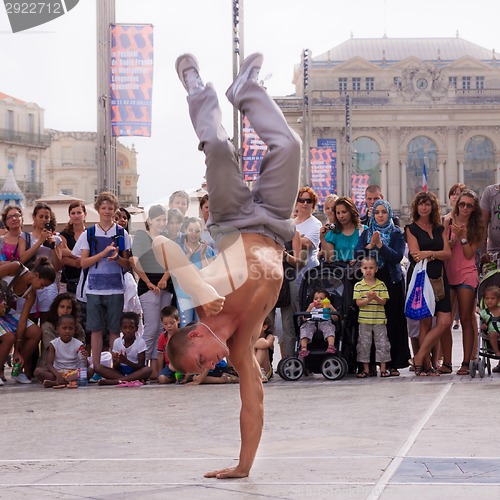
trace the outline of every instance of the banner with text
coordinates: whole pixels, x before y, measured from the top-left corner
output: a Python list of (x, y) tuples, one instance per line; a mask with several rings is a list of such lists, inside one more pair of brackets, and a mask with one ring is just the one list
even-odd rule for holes
[(316, 147), (310, 149), (309, 161), (310, 167), (310, 185), (314, 190), (318, 196), (318, 201), (319, 205), (323, 205), (325, 199), (328, 194), (336, 193), (337, 187), (336, 152), (336, 147)]
[(110, 82), (112, 135), (116, 137), (121, 136), (151, 136), (151, 129), (152, 92), (153, 74), (153, 25), (123, 25), (113, 24), (111, 28), (111, 63)]
[(366, 212), (365, 191), (368, 186), (370, 182), (370, 176), (367, 174), (351, 174), (351, 197), (355, 204), (359, 212), (360, 216), (364, 216)]
[(244, 181), (254, 181), (258, 178), (261, 163), (267, 151), (267, 146), (260, 138), (254, 130), (247, 117), (243, 115), (242, 122), (242, 165)]

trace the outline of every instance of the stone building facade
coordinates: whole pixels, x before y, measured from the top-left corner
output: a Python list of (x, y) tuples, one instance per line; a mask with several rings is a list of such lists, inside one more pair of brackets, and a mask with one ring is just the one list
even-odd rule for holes
[[(458, 37), (452, 38), (397, 39), (351, 39), (321, 55), (308, 58), (306, 65), (307, 101), (309, 106), (304, 106), (304, 63), (297, 65), (294, 72), (295, 95), (275, 98), (291, 127), (302, 136), (306, 148), (315, 147), (320, 139), (335, 139), (337, 147), (337, 192), (347, 194), (351, 174), (368, 174), (370, 183), (379, 184), (396, 211), (406, 214), (414, 196), (422, 187), (423, 170), (425, 165), (429, 189), (437, 194), (443, 206), (447, 203), (448, 190), (456, 182), (463, 182), (480, 194), (486, 185), (500, 182), (500, 64), (494, 51), (480, 47)], [(346, 108), (350, 97), (350, 142), (347, 138)], [(308, 181), (307, 169), (303, 169), (303, 183)]]
[[(0, 93), (0, 186), (4, 184), (10, 164), (20, 190), (24, 193), (28, 205), (36, 199), (62, 193), (82, 199), (88, 203), (93, 202), (97, 194), (97, 171), (96, 148), (97, 144), (95, 132), (67, 132), (44, 129), (44, 109), (34, 103), (28, 102)], [(133, 145), (130, 149), (117, 141), (117, 164), (118, 196), (121, 206), (138, 205), (137, 188), (138, 180), (136, 152)]]
[[(86, 200), (92, 203), (97, 195), (96, 132), (68, 132), (49, 130), (51, 138), (51, 144), (45, 153), (43, 162), (46, 182), (47, 186), (46, 195), (56, 194), (60, 193)], [(137, 185), (138, 181), (136, 153), (133, 145), (130, 149), (117, 141), (117, 172), (118, 190), (117, 195), (121, 206), (137, 205), (138, 201), (137, 194)]]
[(50, 145), (50, 136), (44, 129), (44, 110), (35, 103), (26, 102), (0, 92), (0, 184), (4, 185), (9, 169), (9, 164), (19, 186), (28, 201), (42, 196), (44, 192), (44, 183), (42, 171), (42, 158), (45, 151)]

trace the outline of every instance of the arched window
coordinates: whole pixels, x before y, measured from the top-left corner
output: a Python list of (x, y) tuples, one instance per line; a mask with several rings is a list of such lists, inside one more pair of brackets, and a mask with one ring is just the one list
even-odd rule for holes
[(424, 163), (426, 172), (428, 190), (438, 194), (437, 152), (434, 142), (428, 138), (423, 136), (415, 137), (409, 144), (408, 149), (407, 174), (407, 198), (409, 205), (416, 194), (422, 190), (423, 183)]
[(495, 175), (494, 152), (493, 146), (490, 140), (483, 136), (473, 136), (467, 143), (465, 147), (464, 164), (464, 182), (468, 188), (473, 190), (481, 196), (485, 187), (495, 183)]
[(352, 174), (359, 175), (369, 175), (369, 180), (367, 185), (374, 184), (380, 185), (380, 150), (376, 141), (368, 137), (361, 137), (353, 141), (353, 169)]

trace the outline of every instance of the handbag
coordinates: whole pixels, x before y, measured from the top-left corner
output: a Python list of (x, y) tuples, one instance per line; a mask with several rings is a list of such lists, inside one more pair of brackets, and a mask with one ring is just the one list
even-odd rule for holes
[(426, 318), (434, 315), (436, 304), (434, 293), (430, 280), (427, 274), (427, 259), (416, 263), (408, 289), (405, 305), (405, 315), (407, 318), (419, 321)]
[(435, 301), (438, 302), (442, 300), (445, 296), (445, 290), (443, 274), (443, 269), (441, 272), (441, 276), (438, 278), (429, 278), (435, 297)]

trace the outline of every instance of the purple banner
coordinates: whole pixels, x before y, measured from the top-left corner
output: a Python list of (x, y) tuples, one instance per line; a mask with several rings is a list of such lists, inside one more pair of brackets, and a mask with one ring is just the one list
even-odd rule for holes
[(337, 187), (336, 152), (334, 147), (317, 147), (315, 148), (310, 148), (309, 162), (310, 166), (310, 185), (314, 190), (318, 196), (318, 201), (319, 205), (323, 205), (325, 199), (328, 194), (336, 193)]

